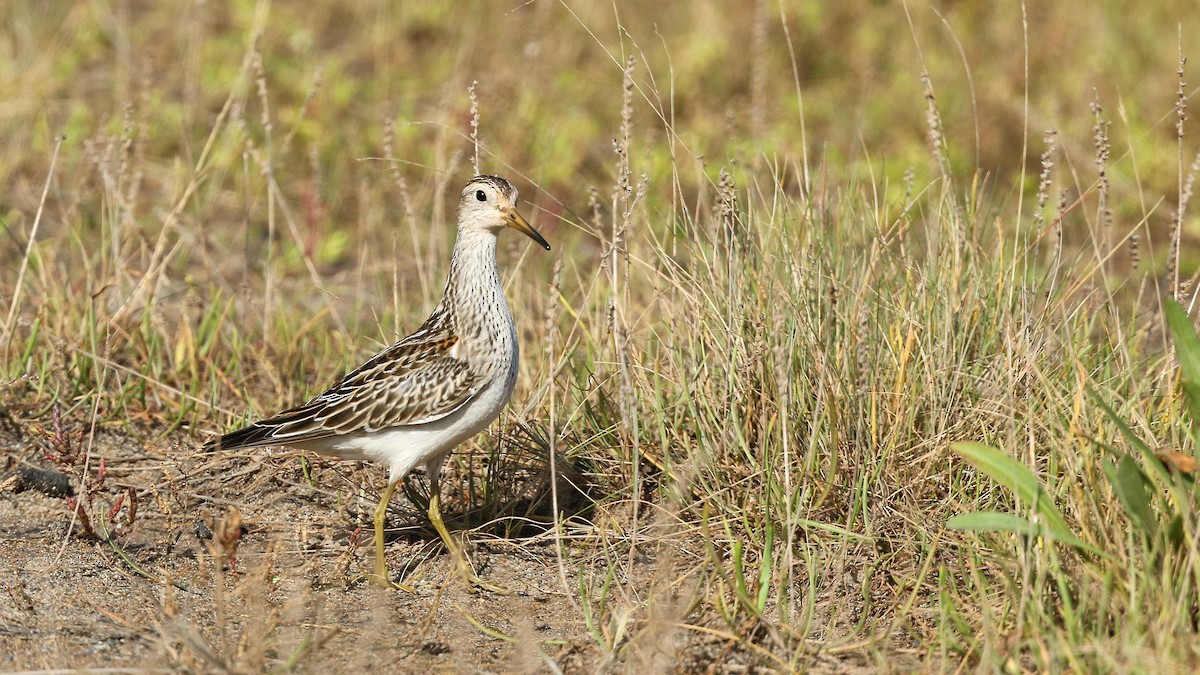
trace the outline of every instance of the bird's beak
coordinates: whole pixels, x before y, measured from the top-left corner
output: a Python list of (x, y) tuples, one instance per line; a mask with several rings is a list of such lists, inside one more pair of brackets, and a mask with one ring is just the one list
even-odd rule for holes
[(508, 226), (525, 234), (538, 243), (546, 250), (551, 250), (550, 246), (542, 236), (517, 212), (515, 208), (509, 208), (503, 217)]

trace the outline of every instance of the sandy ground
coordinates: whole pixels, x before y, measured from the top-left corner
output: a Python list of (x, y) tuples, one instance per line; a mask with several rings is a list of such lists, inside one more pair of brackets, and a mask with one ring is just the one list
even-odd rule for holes
[[(468, 535), (468, 554), (480, 577), (509, 591), (503, 594), (468, 589), (420, 509), (407, 495), (396, 494), (389, 517), (388, 563), (394, 579), (404, 579), (412, 591), (379, 588), (358, 579), (373, 566), (370, 517), (384, 479), (383, 470), (366, 464), (332, 461), (277, 448), (203, 456), (197, 439), (181, 432), (161, 438), (162, 421), (147, 417), (143, 429), (98, 429), (86, 472), (94, 493), (83, 509), (96, 536), (87, 537), (59, 490), (77, 489), (85, 467), (45, 459), (55, 451), (53, 420), (0, 410), (0, 671), (103, 668), (197, 672), (362, 672), (372, 668), (393, 672), (765, 672), (781, 670), (737, 643), (720, 624), (697, 629), (694, 600), (663, 589), (683, 588), (702, 551), (689, 560), (678, 544), (646, 550), (634, 565), (615, 565), (593, 545), (565, 544), (560, 550), (547, 532), (475, 530)], [(834, 659), (816, 654), (801, 667), (824, 672), (854, 672), (880, 665), (849, 652)], [(451, 472), (445, 494), (449, 527), (462, 530), (463, 493)], [(58, 436), (76, 439), (85, 424), (64, 422)], [(613, 574), (612, 592), (602, 603), (597, 600)], [(414, 497), (419, 504), (425, 483), (418, 475)], [(71, 477), (68, 489), (49, 472), (59, 472)], [(132, 527), (127, 522), (133, 496), (138, 504)], [(106, 465), (103, 485), (97, 484), (100, 457)], [(589, 628), (585, 604), (598, 619)], [(124, 531), (106, 540), (102, 531)]]
[[(330, 462), (279, 449), (206, 456), (196, 452), (197, 442), (183, 433), (156, 441), (148, 420), (146, 437), (127, 431), (98, 430), (87, 475), (96, 481), (99, 457), (105, 459), (105, 478), (86, 509), (93, 531), (112, 530), (128, 522), (130, 494), (136, 495), (137, 511), (132, 526), (111, 541), (81, 535), (85, 525), (73, 519), (66, 499), (35, 480), (54, 470), (69, 475), (74, 490), (84, 469), (46, 460), (54, 445), (43, 433), (52, 424), (9, 415), (0, 438), (0, 596), (0, 670), (124, 667), (197, 671), (257, 671), (293, 668), (305, 671), (477, 671), (512, 672), (621, 670), (630, 665), (604, 658), (579, 607), (578, 580), (596, 573), (584, 558), (558, 561), (552, 540), (543, 533), (532, 537), (470, 536), (469, 557), (481, 576), (509, 593), (469, 592), (417, 506), (401, 495), (394, 499), (389, 522), (388, 560), (394, 578), (403, 578), (414, 590), (381, 589), (356, 579), (373, 564), (369, 519), (383, 471), (356, 463)], [(696, 653), (692, 662), (672, 658), (674, 669), (709, 670), (719, 655)], [(668, 630), (661, 647), (676, 645), (686, 634)], [(84, 425), (64, 423), (65, 435), (75, 434)], [(109, 511), (123, 492), (126, 499), (110, 519)], [(694, 647), (715, 641), (696, 634)], [(448, 519), (454, 528), (452, 494)]]
[[(187, 436), (149, 445), (122, 434), (100, 432), (92, 458), (105, 457), (105, 485), (92, 496), (89, 521), (96, 531), (117, 497), (132, 487), (139, 505), (132, 527), (110, 543), (78, 535), (84, 525), (72, 519), (66, 500), (9, 480), (0, 508), (0, 670), (125, 666), (256, 671), (292, 664), (307, 669), (359, 670), (369, 668), (529, 671), (557, 662), (569, 667), (574, 654), (589, 652), (587, 630), (562, 584), (553, 547), (547, 539), (472, 541), (470, 555), (481, 576), (503, 586), (509, 593), (469, 592), (415, 507), (398, 497), (387, 554), (395, 577), (404, 576), (415, 592), (381, 589), (355, 579), (372, 565), (372, 550), (368, 514), (377, 493), (371, 484), (358, 489), (349, 481), (379, 479), (383, 472), (353, 465), (314, 462), (306, 469), (295, 452), (263, 451), (232, 456), (199, 457)], [(42, 460), (46, 447), (37, 435), (10, 429), (3, 446), (10, 476), (21, 467), (83, 473)], [(128, 498), (108, 527), (128, 520)]]

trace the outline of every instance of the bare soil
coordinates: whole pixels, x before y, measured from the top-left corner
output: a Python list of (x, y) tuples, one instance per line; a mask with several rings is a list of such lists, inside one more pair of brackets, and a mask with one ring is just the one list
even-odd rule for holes
[[(357, 579), (373, 565), (370, 517), (384, 475), (381, 469), (353, 463), (330, 462), (282, 449), (202, 456), (197, 441), (184, 433), (155, 441), (156, 420), (148, 419), (144, 431), (97, 429), (86, 474), (94, 487), (101, 457), (106, 477), (82, 510), (96, 536), (89, 536), (51, 480), (39, 483), (33, 478), (65, 473), (77, 491), (85, 468), (45, 460), (54, 450), (46, 414), (35, 422), (9, 413), (0, 436), (0, 451), (7, 467), (0, 480), (0, 670), (121, 668), (251, 672), (289, 668), (319, 672), (386, 671), (591, 671), (619, 666), (604, 662), (582, 618), (574, 588), (583, 560), (567, 560), (561, 574), (553, 542), (546, 535), (522, 538), (469, 537), (469, 555), (480, 576), (505, 588), (509, 593), (469, 592), (418, 508), (401, 495), (394, 498), (387, 555), (394, 578), (402, 578), (414, 591), (381, 589)], [(136, 497), (138, 511), (128, 527), (130, 492)], [(84, 425), (64, 423), (65, 436), (73, 438)], [(108, 513), (123, 492), (127, 496), (116, 513)], [(105, 538), (124, 524), (125, 532)], [(452, 498), (449, 519), (454, 528)]]
[[(147, 415), (141, 428), (97, 426), (87, 467), (52, 460), (56, 435), (86, 449), (88, 423), (64, 421), (58, 433), (48, 412), (9, 408), (0, 410), (0, 670), (117, 669), (205, 672), (361, 672), (377, 668), (389, 672), (764, 672), (776, 670), (722, 631), (683, 627), (695, 621), (691, 600), (655, 598), (656, 581), (686, 577), (678, 555), (657, 555), (651, 546), (635, 565), (618, 568), (622, 588), (646, 588), (647, 597), (608, 598), (609, 609), (620, 603), (640, 610), (611, 612), (588, 627), (579, 584), (598, 589), (614, 566), (586, 547), (567, 543), (560, 563), (553, 538), (543, 530), (526, 537), (477, 528), (467, 535), (469, 557), (480, 577), (507, 589), (507, 594), (470, 590), (461, 580), (419, 506), (425, 479), (416, 476), (414, 493), (394, 497), (389, 522), (388, 560), (391, 573), (413, 590), (382, 589), (360, 580), (373, 564), (370, 517), (384, 479), (383, 470), (366, 464), (332, 461), (284, 449), (203, 455), (198, 440), (185, 433), (160, 435), (167, 422)], [(871, 661), (848, 653), (832, 660), (817, 655), (803, 667), (829, 673), (872, 669)], [(462, 509), (468, 500), (450, 472), (445, 490), (449, 526), (463, 528)], [(73, 517), (58, 474), (65, 474), (73, 491), (94, 492), (80, 510), (90, 523)], [(618, 631), (625, 636), (620, 651), (600, 647)], [(105, 462), (103, 485), (97, 484), (100, 458)], [(128, 524), (130, 502), (138, 502), (132, 525)], [(640, 611), (657, 602), (660, 610)]]

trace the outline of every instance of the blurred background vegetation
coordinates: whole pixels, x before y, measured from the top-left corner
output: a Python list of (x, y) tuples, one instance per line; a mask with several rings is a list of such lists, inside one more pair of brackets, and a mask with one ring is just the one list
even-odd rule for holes
[[(1200, 145), (1189, 100), (1200, 13), (1195, 2), (973, 2), (959, 1), (555, 2), (94, 0), (88, 2), (0, 2), (0, 289), (7, 404), (67, 403), (70, 412), (154, 438), (181, 427), (200, 434), (301, 399), (376, 348), (413, 329), (437, 299), (450, 245), (453, 196), (472, 173), (477, 119), (480, 171), (510, 177), (521, 191), (526, 216), (556, 248), (543, 256), (520, 237), (502, 237), (500, 254), (526, 356), (514, 409), (605, 491), (577, 544), (602, 572), (579, 578), (595, 648), (612, 655), (634, 641), (627, 630), (652, 594), (640, 585), (604, 607), (610, 583), (634, 585), (639, 509), (662, 508), (662, 540), (678, 544), (679, 585), (696, 582), (696, 613), (673, 617), (764, 650), (780, 670), (841, 639), (877, 667), (915, 644), (920, 657), (1021, 668), (1135, 667), (1149, 654), (1194, 666), (1196, 547), (1167, 562), (1127, 528), (1090, 440), (1120, 438), (1111, 419), (1089, 402), (1098, 390), (1146, 436), (1177, 447), (1185, 437), (1157, 315), (1172, 231)], [(950, 534), (941, 525), (961, 511), (1014, 506), (1011, 497), (949, 455), (951, 441), (991, 442), (1039, 473), (1077, 536), (1111, 557), (1090, 557), (1013, 538)], [(1196, 269), (1194, 210), (1183, 212), (1183, 272)], [(132, 421), (148, 410), (161, 422), (150, 431)], [(1200, 526), (1192, 514), (1182, 525), (1193, 543)]]
[[(394, 155), (416, 189), (470, 148), (468, 85), (477, 80), (482, 141), (495, 157), (484, 162), (485, 171), (519, 172), (542, 192), (526, 195), (547, 209), (585, 212), (587, 189), (611, 186), (624, 62), (636, 57), (633, 168), (649, 174), (651, 194), (669, 190), (663, 173), (675, 165), (692, 187), (727, 164), (807, 157), (832, 178), (898, 184), (906, 170), (928, 171), (931, 166), (922, 73), (928, 72), (954, 169), (967, 177), (977, 170), (1009, 199), (1024, 167), (1024, 190), (1032, 189), (1045, 129), (1056, 129), (1067, 160), (1085, 188), (1092, 173), (1092, 101), (1100, 102), (1112, 124), (1115, 190), (1173, 196), (1177, 173), (1174, 114), (1181, 35), (1185, 44), (1198, 14), (1192, 2), (1162, 2), (1130, 11), (1123, 3), (1070, 1), (1053, 3), (889, 2), (628, 3), (250, 2), (6, 2), (0, 11), (6, 29), (0, 37), (4, 181), (9, 222), (35, 205), (55, 135), (66, 133), (60, 188), (86, 181), (108, 136), (134, 138), (136, 151), (148, 160), (141, 190), (172, 190), (200, 153), (228, 96), (241, 106), (247, 133), (259, 146), (268, 146), (259, 97), (242, 70), (249, 40), (259, 32), (274, 138), (295, 135), (272, 164), (287, 197), (320, 203), (317, 231), (328, 232), (361, 217), (364, 208), (351, 185), (388, 171), (386, 166), (360, 159), (382, 156), (386, 119), (395, 122)], [(213, 205), (205, 219), (242, 217)], [(155, 219), (139, 212), (149, 229)]]

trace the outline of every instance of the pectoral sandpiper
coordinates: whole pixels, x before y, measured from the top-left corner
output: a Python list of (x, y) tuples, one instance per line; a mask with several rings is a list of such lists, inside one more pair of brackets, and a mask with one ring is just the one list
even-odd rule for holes
[(389, 467), (389, 480), (374, 514), (375, 571), (372, 581), (391, 585), (385, 560), (384, 525), (389, 501), (399, 481), (418, 463), (425, 462), (430, 483), (429, 518), (468, 584), (489, 587), (476, 577), (446, 527), (440, 512), (440, 473), (445, 458), (456, 446), (485, 429), (498, 415), (511, 396), (518, 373), (518, 339), (496, 268), (497, 235), (505, 227), (517, 228), (549, 251), (549, 244), (517, 211), (518, 191), (503, 178), (483, 175), (473, 178), (462, 191), (458, 213), (458, 231), (443, 297), (419, 330), (377, 354), (326, 391), (307, 402), (209, 441), (206, 450), (282, 445), (350, 459), (380, 461)]

